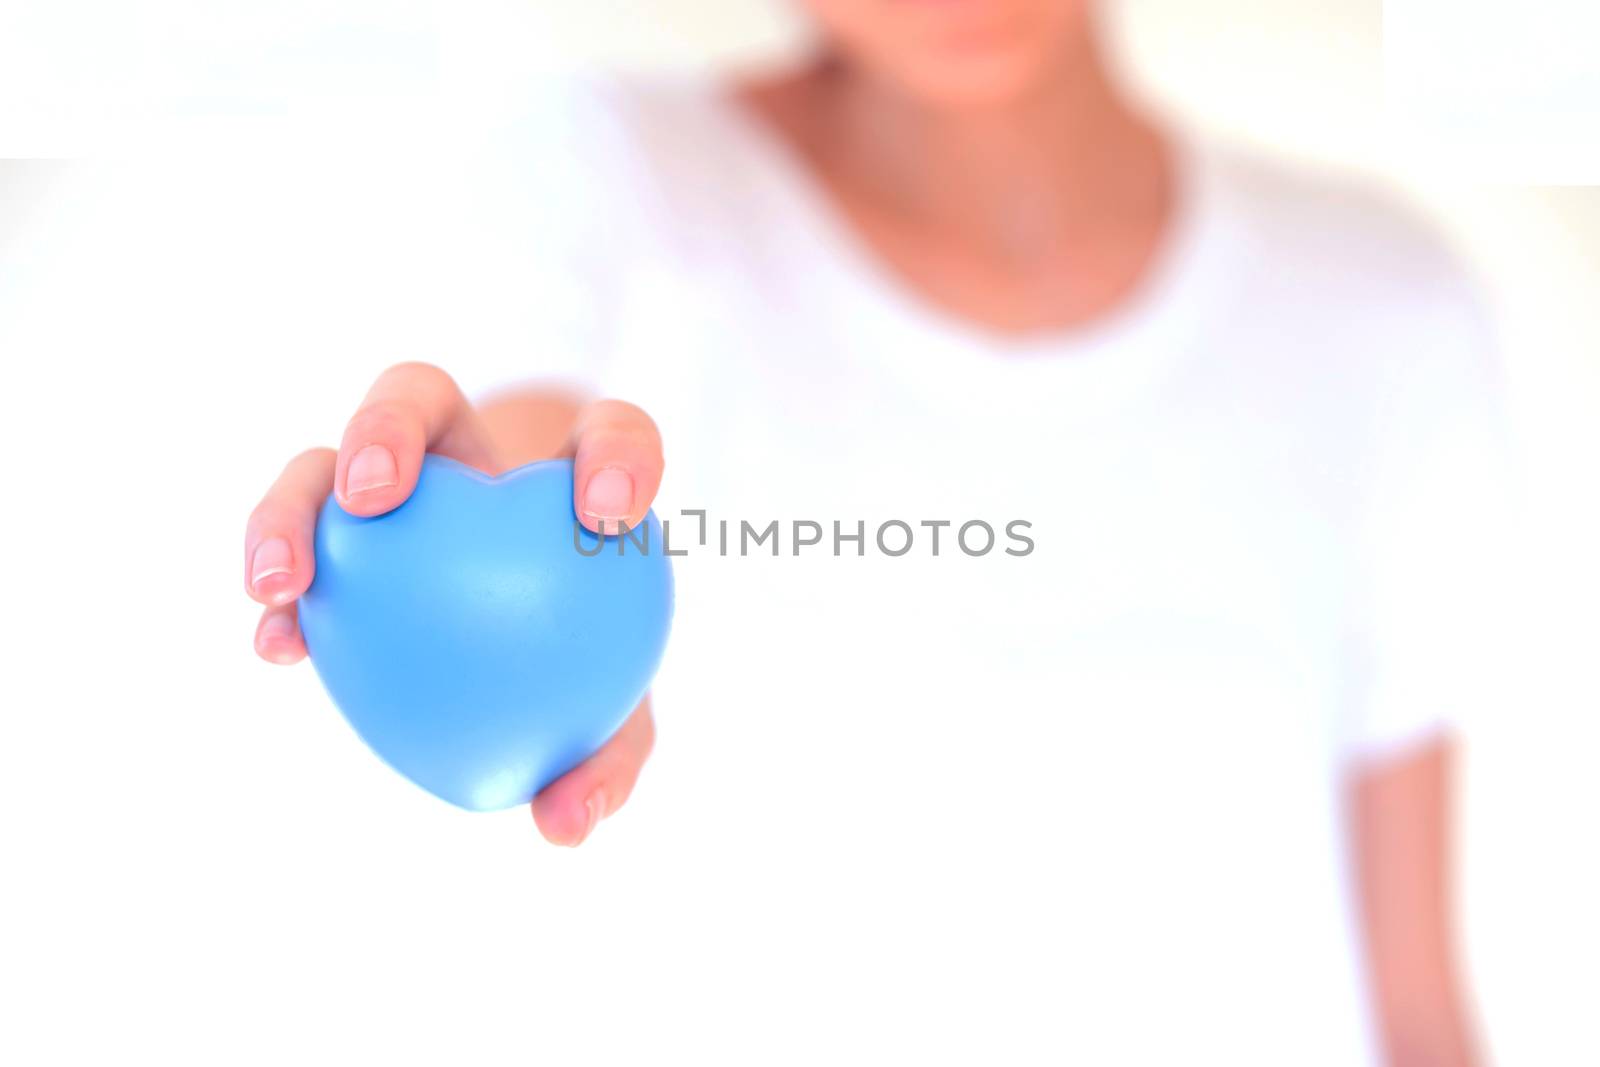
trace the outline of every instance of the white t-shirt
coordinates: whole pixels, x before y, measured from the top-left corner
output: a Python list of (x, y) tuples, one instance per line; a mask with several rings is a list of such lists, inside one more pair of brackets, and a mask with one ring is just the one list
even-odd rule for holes
[[(692, 953), (701, 996), (726, 1008), (707, 1055), (782, 1031), (799, 1059), (972, 1062), (1354, 1064), (1372, 1056), (1339, 800), (1350, 761), (1398, 753), (1495, 701), (1498, 657), (1487, 625), (1504, 506), (1494, 363), (1470, 286), (1432, 239), (1369, 196), (1190, 147), (1183, 151), (1180, 219), (1137, 298), (1092, 327), (1023, 341), (993, 337), (928, 305), (872, 257), (778, 140), (708, 87), (611, 88), (563, 91), (500, 140), (510, 158), (483, 172), (479, 218), (501, 252), (470, 271), (473, 316), (450, 367), (472, 389), (544, 374), (577, 378), (646, 407), (661, 425), (669, 470), (656, 507), (688, 555), (678, 560), (679, 616), (656, 694), (661, 743), (636, 803), (664, 824), (690, 823), (671, 911), (683, 927), (617, 950), (627, 968)], [(740, 552), (741, 521), (760, 533), (777, 519), (777, 537)]]

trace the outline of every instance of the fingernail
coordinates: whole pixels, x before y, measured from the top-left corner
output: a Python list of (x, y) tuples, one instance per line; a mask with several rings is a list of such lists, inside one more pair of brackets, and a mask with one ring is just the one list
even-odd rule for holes
[(618, 520), (626, 518), (633, 510), (634, 481), (626, 471), (615, 467), (607, 467), (595, 472), (590, 478), (585, 489), (583, 506), (586, 514), (592, 518)]
[(260, 642), (264, 644), (277, 639), (284, 639), (292, 637), (295, 629), (295, 622), (292, 616), (287, 612), (279, 611), (268, 616), (262, 623), (259, 635)]
[(253, 552), (251, 563), (251, 588), (258, 588), (263, 581), (273, 576), (290, 573), (292, 569), (292, 550), (286, 539), (279, 537), (271, 537), (262, 541)]
[(298, 650), (293, 643), (297, 626), (294, 616), (289, 612), (279, 611), (268, 616), (261, 624), (256, 640), (257, 649), (269, 661), (280, 664), (291, 664), (298, 658)]
[(387, 447), (379, 445), (368, 445), (359, 450), (352, 458), (347, 469), (345, 483), (347, 497), (361, 493), (398, 485), (397, 463), (393, 454)]
[(574, 847), (583, 843), (588, 838), (605, 814), (606, 798), (603, 790), (597, 788), (588, 797), (585, 802), (587, 814), (587, 823), (584, 832), (574, 844)]

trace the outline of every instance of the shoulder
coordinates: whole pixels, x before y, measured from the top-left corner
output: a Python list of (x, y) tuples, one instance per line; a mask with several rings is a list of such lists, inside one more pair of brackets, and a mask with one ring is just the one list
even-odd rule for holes
[(1219, 214), (1237, 244), (1260, 266), (1313, 293), (1367, 309), (1381, 307), (1473, 315), (1478, 304), (1477, 287), (1470, 270), (1445, 235), (1397, 191), (1369, 178), (1322, 172), (1227, 151), (1207, 151), (1205, 166)]
[(1492, 327), (1478, 281), (1469, 265), (1443, 233), (1399, 193), (1369, 179), (1318, 172), (1225, 151), (1204, 150), (1203, 171), (1219, 238), (1229, 249), (1235, 283), (1231, 313), (1251, 316), (1276, 329), (1276, 338), (1288, 342), (1289, 356), (1310, 355), (1326, 369), (1386, 390), (1408, 383), (1417, 388), (1483, 388), (1495, 376)]

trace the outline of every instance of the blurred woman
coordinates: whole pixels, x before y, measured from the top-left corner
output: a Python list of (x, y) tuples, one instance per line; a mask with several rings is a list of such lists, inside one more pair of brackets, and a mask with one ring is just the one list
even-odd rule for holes
[[(493, 471), (563, 452), (576, 458), (575, 510), (590, 528), (695, 508), (710, 525), (680, 564), (681, 618), (658, 694), (671, 694), (676, 773), (649, 797), (679, 830), (684, 871), (717, 848), (740, 851), (742, 878), (696, 889), (692, 947), (655, 932), (617, 965), (648, 970), (687, 950), (718, 961), (708, 1059), (780, 1033), (800, 1060), (1461, 1065), (1475, 1062), (1452, 939), (1447, 844), (1451, 720), (1491, 701), (1494, 649), (1484, 624), (1497, 509), (1494, 367), (1469, 284), (1427, 233), (1368, 194), (1256, 165), (1162, 127), (1110, 75), (1087, 0), (808, 0), (819, 44), (799, 69), (733, 86), (590, 87), (550, 99), (511, 139), (517, 158), (483, 218), (507, 255), (482, 278), (472, 349), (446, 369), (402, 364), (379, 378), (332, 449), (292, 461), (248, 523), (246, 584), (265, 608), (255, 647), (274, 663), (303, 657), (294, 603), (311, 581), (315, 509), (330, 490), (350, 512), (376, 516), (406, 500), (426, 448)], [(550, 841), (577, 845), (628, 799), (655, 737), (648, 701), (603, 750), (534, 800), (534, 817)], [(478, 385), (537, 377), (570, 384), (507, 387), (474, 405), (450, 376)], [(750, 550), (740, 531), (773, 523), (778, 535)], [(839, 976), (829, 990), (797, 984), (822, 966)], [(983, 543), (983, 529), (1023, 531), (1022, 542)]]

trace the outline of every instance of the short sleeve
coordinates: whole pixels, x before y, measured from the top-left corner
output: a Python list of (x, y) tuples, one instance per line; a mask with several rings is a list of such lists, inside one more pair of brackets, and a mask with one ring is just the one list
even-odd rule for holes
[(1354, 639), (1359, 666), (1348, 735), (1349, 753), (1357, 759), (1383, 759), (1494, 712), (1509, 691), (1514, 627), (1512, 588), (1520, 491), (1498, 359), (1490, 326), (1470, 286), (1448, 270), (1408, 288), (1406, 307), (1378, 319), (1383, 328), (1360, 495), (1363, 500), (1356, 542), (1359, 611)]
[(538, 85), (524, 106), (475, 135), (462, 154), (457, 188), (460, 256), (451, 280), (458, 306), (447, 365), (470, 397), (529, 380), (565, 383), (587, 392), (601, 389), (611, 344), (611, 326), (630, 258), (628, 243), (641, 233), (634, 217), (637, 182), (622, 115), (604, 85), (562, 80)]

